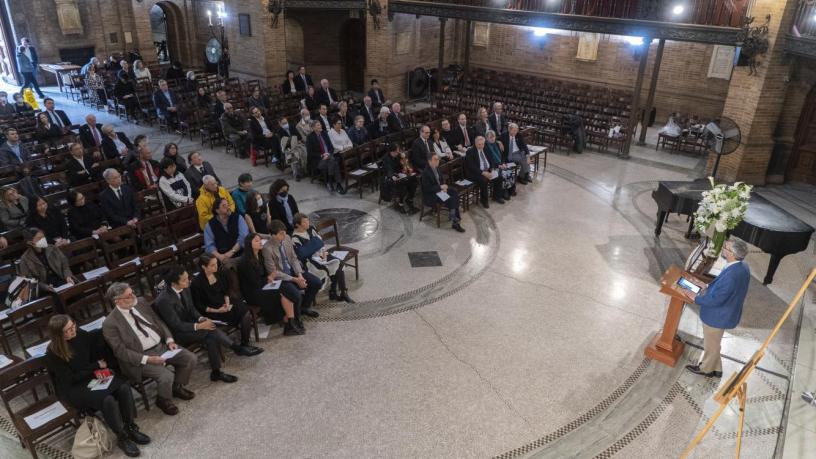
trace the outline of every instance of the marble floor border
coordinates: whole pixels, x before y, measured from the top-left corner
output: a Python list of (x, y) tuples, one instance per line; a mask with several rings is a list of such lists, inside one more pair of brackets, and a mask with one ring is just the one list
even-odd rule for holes
[[(48, 442), (41, 442), (36, 445), (37, 453), (53, 459), (73, 459), (73, 455), (69, 451), (67, 452), (53, 446)], [(11, 420), (4, 415), (0, 414), (0, 434), (5, 433), (7, 437), (19, 442), (19, 439), (17, 431)]]

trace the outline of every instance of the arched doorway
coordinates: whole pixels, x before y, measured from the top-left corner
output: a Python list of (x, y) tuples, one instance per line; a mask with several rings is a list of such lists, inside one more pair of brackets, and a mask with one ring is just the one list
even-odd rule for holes
[(365, 92), (366, 87), (365, 83), (366, 53), (366, 31), (364, 19), (349, 19), (343, 23), (340, 32), (340, 48), (343, 58), (344, 74), (346, 85), (346, 89), (361, 92)]
[(178, 60), (183, 62), (189, 58), (187, 50), (182, 48), (181, 43), (185, 38), (183, 27), (184, 21), (181, 11), (173, 3), (165, 1), (159, 1), (150, 8), (149, 13), (151, 32), (151, 38), (155, 51), (156, 60), (160, 63), (167, 63)]
[(816, 86), (814, 86), (810, 92), (803, 107), (796, 130), (794, 144), (788, 170), (786, 175), (789, 180), (798, 181), (814, 184), (816, 184)]

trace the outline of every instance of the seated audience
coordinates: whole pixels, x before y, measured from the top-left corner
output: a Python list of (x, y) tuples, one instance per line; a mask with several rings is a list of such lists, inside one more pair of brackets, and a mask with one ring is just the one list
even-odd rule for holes
[(227, 92), (223, 89), (219, 89), (215, 93), (216, 97), (213, 114), (216, 120), (220, 120), (222, 115), (226, 112), (225, 106), (228, 102)]
[(104, 77), (93, 67), (90, 67), (85, 77), (85, 85), (88, 95), (88, 101), (90, 106), (94, 107), (107, 106), (107, 101), (106, 85)]
[(50, 98), (44, 98), (44, 104), (45, 110), (43, 113), (47, 114), (49, 121), (53, 124), (57, 126), (61, 129), (63, 134), (67, 134), (71, 133), (71, 129), (77, 127), (72, 124), (65, 111), (56, 109), (54, 100)]
[(106, 223), (104, 215), (100, 208), (94, 202), (86, 200), (85, 196), (80, 192), (73, 190), (68, 193), (69, 208), (68, 213), (68, 219), (71, 235), (77, 240), (89, 237), (106, 232), (109, 229)]
[(6, 140), (0, 147), (0, 167), (13, 166), (19, 166), (30, 160), (31, 153), (30, 149), (23, 145), (20, 139), (19, 132), (14, 128), (6, 128), (5, 133)]
[(13, 106), (9, 103), (8, 99), (8, 95), (5, 91), (0, 91), (0, 116), (7, 116), (15, 114), (15, 110)]
[(37, 123), (35, 135), (36, 138), (39, 142), (53, 144), (55, 143), (64, 136), (63, 128), (58, 125), (52, 123), (46, 112), (42, 112), (37, 115)]
[(328, 135), (332, 144), (335, 154), (339, 154), (350, 149), (354, 146), (346, 132), (343, 125), (343, 121), (338, 117), (334, 119), (332, 127), (328, 132)]
[(278, 179), (270, 186), (269, 193), (267, 227), (274, 220), (278, 220), (284, 223), (289, 234), (294, 230), (294, 214), (298, 213), (299, 211), (296, 201), (293, 196), (288, 193), (289, 189), (288, 183), (282, 179)]
[(136, 91), (135, 86), (131, 77), (124, 68), (118, 72), (118, 77), (114, 87), (114, 95), (118, 104), (124, 105), (128, 117), (134, 118), (139, 108), (138, 99), (136, 95)]
[(24, 228), (26, 219), (29, 212), (29, 203), (28, 198), (20, 194), (14, 185), (6, 185), (0, 189), (0, 222), (6, 230), (11, 230)]
[(435, 128), (432, 132), (431, 137), (431, 144), (433, 148), (432, 152), (438, 155), (440, 159), (451, 160), (455, 158), (452, 151), (446, 140), (442, 135), (441, 131)]
[[(144, 378), (151, 378), (156, 381), (158, 395), (155, 405), (167, 415), (177, 415), (178, 409), (171, 399), (175, 397), (184, 400), (192, 400), (196, 395), (184, 387), (189, 381), (191, 373), (197, 361), (196, 356), (190, 351), (183, 349), (171, 358), (165, 360), (161, 355), (168, 350), (176, 350), (178, 346), (167, 327), (159, 318), (147, 302), (137, 297), (130, 286), (126, 283), (116, 282), (109, 287), (106, 293), (106, 299), (115, 306), (105, 319), (102, 327), (103, 335), (119, 365), (120, 371), (133, 384), (141, 383)], [(169, 370), (168, 365), (173, 367), (174, 371)]]
[(466, 151), (473, 146), (473, 142), (475, 138), (473, 130), (467, 126), (467, 117), (464, 113), (458, 114), (457, 125), (452, 130), (451, 139), (448, 140), (454, 147), (456, 149), (460, 151)]
[(281, 295), (289, 300), (300, 310), (300, 314), (315, 318), (320, 314), (312, 308), (315, 302), (316, 296), (322, 285), (320, 280), (314, 275), (304, 271), (295, 253), (291, 237), (287, 235), (285, 226), (280, 220), (273, 220), (269, 226), (271, 237), (262, 248), (263, 256), (267, 272), (277, 272), (277, 279), (281, 280), (280, 291)]
[(28, 247), (19, 259), (19, 272), (21, 276), (37, 279), (41, 292), (55, 293), (55, 288), (69, 283), (76, 284), (77, 280), (72, 272), (67, 258), (59, 248), (49, 244), (43, 231), (37, 228), (26, 228), (23, 232), (24, 239)]
[(265, 115), (270, 105), (269, 97), (263, 94), (259, 86), (255, 86), (253, 89), (251, 94), (247, 100), (247, 108), (251, 114), (252, 108), (257, 107)]
[(320, 82), (320, 87), (317, 93), (317, 99), (318, 103), (325, 105), (329, 107), (335, 108), (340, 100), (337, 96), (335, 90), (331, 88), (328, 80), (323, 78)]
[(300, 112), (300, 119), (296, 125), (296, 129), (300, 135), (301, 139), (306, 139), (308, 135), (312, 132), (311, 125), (311, 116), (310, 112), (307, 108), (303, 108)]
[(251, 117), (249, 121), (249, 130), (251, 143), (254, 148), (267, 151), (273, 154), (279, 151), (279, 145), (275, 149), (277, 142), (273, 131), (276, 127), (264, 114), (263, 110), (256, 106), (250, 109)]
[[(131, 388), (126, 379), (112, 372), (108, 362), (110, 354), (100, 329), (87, 332), (80, 328), (68, 315), (56, 314), (49, 319), (47, 328), (50, 341), (44, 358), (46, 367), (54, 382), (57, 396), (78, 410), (92, 413), (101, 412), (104, 421), (117, 437), (117, 445), (128, 457), (137, 457), (140, 453), (138, 446), (149, 444), (151, 439), (140, 431), (134, 420), (137, 411)], [(105, 389), (89, 388), (89, 384), (95, 380), (100, 382), (108, 378), (113, 378)]]
[(79, 127), (79, 136), (83, 146), (86, 148), (90, 148), (101, 147), (103, 136), (101, 130), (103, 126), (102, 124), (96, 122), (96, 118), (94, 114), (89, 114), (85, 116), (86, 123)]
[(206, 88), (202, 87), (198, 87), (196, 90), (196, 107), (200, 109), (209, 109), (212, 107), (213, 103), (212, 99), (209, 94), (206, 93)]
[(337, 104), (338, 111), (334, 116), (340, 119), (343, 125), (343, 129), (348, 129), (353, 126), (353, 117), (351, 113), (348, 108), (348, 102), (342, 101)]
[(117, 73), (117, 78), (121, 78), (123, 76), (127, 76), (130, 80), (135, 80), (135, 78), (131, 63), (124, 59), (119, 62), (121, 69)]
[(203, 177), (209, 175), (213, 177), (217, 183), (221, 183), (212, 166), (209, 162), (203, 160), (203, 158), (199, 152), (195, 151), (188, 154), (188, 160), (190, 165), (185, 172), (185, 177), (189, 183), (193, 192), (193, 197), (198, 198), (200, 188), (203, 184)]
[(176, 60), (172, 62), (172, 64), (167, 70), (165, 76), (165, 80), (180, 80), (185, 78), (185, 72), (181, 63), (181, 62)]
[(295, 80), (297, 92), (301, 92), (306, 91), (307, 88), (313, 86), (313, 81), (310, 75), (307, 74), (304, 66), (300, 66), (298, 69), (298, 74)]
[(427, 165), (428, 160), (433, 150), (430, 140), (430, 128), (427, 126), (422, 126), (419, 131), (419, 136), (414, 141), (411, 147), (411, 151), (410, 155), (411, 163), (418, 171), (422, 171)]
[(158, 81), (158, 88), (153, 95), (153, 99), (157, 114), (160, 119), (165, 119), (170, 130), (178, 131), (180, 118), (179, 108), (180, 100), (176, 93), (170, 89), (166, 80), (163, 79)]
[(50, 209), (48, 202), (43, 196), (37, 196), (33, 201), (35, 205), (30, 210), (26, 222), (26, 226), (30, 228), (39, 228), (46, 236), (49, 243), (59, 246), (69, 243), (70, 234), (68, 228), (65, 218), (61, 211), (57, 209)]
[(508, 123), (506, 132), (502, 135), (501, 141), (505, 148), (506, 157), (504, 162), (512, 162), (518, 165), (521, 172), (518, 177), (518, 183), (525, 185), (531, 182), (530, 175), (530, 152), (524, 139), (519, 132), (519, 126), (514, 123)]
[(327, 134), (323, 129), (320, 121), (314, 120), (311, 125), (312, 129), (312, 133), (308, 135), (306, 143), (307, 147), (308, 162), (308, 167), (312, 169), (312, 175), (319, 171), (326, 183), (327, 189), (331, 192), (336, 191), (342, 195), (346, 193), (341, 184), (342, 180), (340, 172), (338, 160), (335, 155), (335, 151)]
[(169, 143), (165, 145), (163, 157), (172, 159), (176, 165), (177, 171), (183, 174), (187, 171), (187, 163), (183, 157), (179, 153), (178, 145), (175, 143)]
[(244, 216), (245, 212), (245, 200), (248, 193), (252, 191), (253, 179), (249, 173), (241, 173), (238, 178), (238, 187), (234, 189), (231, 193), (237, 214)]
[(319, 107), (320, 103), (316, 95), (313, 87), (309, 86), (302, 102), (306, 109), (312, 112), (316, 111)]
[(383, 105), (386, 101), (385, 97), (382, 90), (380, 88), (379, 83), (377, 79), (372, 79), (370, 83), (372, 88), (368, 92), (368, 97), (370, 98), (374, 105), (378, 107)]
[(497, 172), (501, 181), (502, 198), (506, 200), (510, 200), (512, 195), (516, 195), (515, 184), (516, 177), (512, 168), (509, 167), (505, 159), (506, 155), (506, 149), (504, 145), (496, 140), (496, 134), (493, 130), (488, 130), (485, 145), (485, 152), (490, 162), (498, 165)]
[(507, 132), (509, 122), (506, 115), (503, 112), (503, 105), (499, 102), (495, 102), (493, 105), (493, 113), (490, 114), (489, 119), (490, 129), (497, 133), (497, 135), (502, 136)]
[(112, 228), (116, 228), (126, 225), (135, 227), (140, 217), (139, 210), (135, 198), (135, 194), (129, 186), (122, 183), (122, 178), (120, 173), (116, 169), (108, 168), (103, 173), (103, 177), (107, 184), (98, 195), (98, 199), (106, 220)]
[(120, 60), (117, 56), (111, 55), (105, 62), (104, 66), (106, 70), (110, 71), (115, 73), (121, 70)]
[(161, 162), (160, 167), (162, 172), (158, 182), (158, 186), (162, 193), (166, 208), (169, 209), (177, 208), (194, 203), (190, 184), (177, 169), (176, 162), (171, 158), (164, 157)]
[(150, 70), (144, 64), (141, 60), (135, 60), (133, 63), (133, 75), (136, 80), (140, 80), (145, 79), (149, 81), (153, 79)]
[(250, 232), (264, 235), (268, 235), (268, 223), (267, 225), (268, 215), (262, 194), (254, 190), (252, 190), (247, 193), (245, 200), (245, 216)]
[(389, 121), (390, 113), (390, 109), (384, 106), (380, 108), (379, 115), (369, 127), (370, 135), (372, 139), (374, 139), (385, 136), (391, 133)]
[(31, 165), (28, 163), (24, 163), (20, 168), (19, 180), (17, 186), (21, 193), (31, 200), (39, 196), (43, 196), (46, 194), (39, 176), (32, 174)]
[(311, 224), (308, 216), (302, 213), (297, 213), (294, 217), (295, 224), (292, 238), (295, 252), (304, 269), (308, 271), (309, 267), (325, 272), (330, 280), (329, 298), (333, 301), (341, 300), (348, 303), (355, 303), (348, 295), (345, 277), (343, 269), (345, 264), (342, 260), (332, 257), (330, 258), (323, 241), (316, 229)]
[(365, 96), (363, 99), (363, 104), (360, 108), (358, 114), (364, 117), (365, 121), (365, 126), (368, 127), (375, 121), (378, 115), (379, 111), (379, 107), (376, 107), (373, 105), (371, 97)]
[(102, 126), (102, 133), (104, 137), (102, 140), (102, 152), (106, 159), (114, 159), (118, 158), (122, 160), (127, 157), (135, 150), (134, 146), (124, 133), (119, 132), (115, 132), (114, 127), (110, 123)]
[(365, 118), (360, 115), (356, 115), (354, 122), (354, 126), (348, 130), (347, 134), (349, 138), (352, 142), (354, 146), (359, 146), (369, 141), (370, 139), (369, 132), (365, 125)]
[(231, 103), (226, 103), (224, 106), (225, 111), (220, 118), (220, 122), (223, 134), (226, 139), (234, 144), (238, 151), (237, 153), (239, 157), (244, 158), (248, 157), (249, 135), (246, 117), (235, 111)]
[(101, 67), (100, 59), (95, 56), (90, 58), (88, 62), (81, 67), (80, 71), (80, 75), (86, 76), (88, 72), (91, 68), (97, 69)]
[[(426, 168), (422, 171), (421, 178), (421, 186), (423, 205), (430, 207), (440, 204), (448, 208), (449, 216), (453, 229), (460, 233), (465, 231), (460, 223), (461, 219), (459, 205), (459, 196), (457, 190), (448, 186), (445, 182), (445, 178), (438, 169), (440, 162), (439, 154), (433, 153)], [(437, 194), (441, 192), (447, 193), (448, 198), (444, 200)]]
[(69, 185), (75, 187), (97, 181), (101, 178), (100, 166), (91, 153), (85, 153), (81, 143), (76, 142), (71, 145), (69, 150), (70, 156), (65, 164), (65, 170)]
[(190, 291), (190, 276), (182, 266), (172, 266), (164, 276), (164, 288), (155, 299), (154, 307), (163, 321), (180, 345), (187, 346), (199, 344), (206, 348), (211, 369), (210, 380), (231, 383), (236, 382), (238, 378), (234, 376), (221, 371), (221, 346), (229, 347), (237, 354), (242, 355), (243, 349), (236, 343), (228, 335), (218, 328), (212, 320), (201, 315), (194, 305), (193, 298)]
[(476, 138), (474, 146), (468, 149), (465, 157), (464, 170), (465, 178), (474, 183), (479, 188), (482, 207), (489, 208), (489, 203), (488, 186), (493, 186), (493, 197), (494, 201), (500, 204), (504, 204), (502, 186), (502, 181), (500, 176), (497, 172), (493, 178), (493, 171), (498, 168), (498, 164), (489, 159), (484, 150), (485, 141), (484, 137), (480, 136)]
[(408, 126), (404, 120), (401, 113), (401, 106), (398, 102), (391, 105), (391, 113), (388, 117), (388, 124), (390, 132), (400, 132)]
[[(399, 143), (389, 144), (388, 151), (382, 161), (382, 177), (381, 200), (388, 202), (393, 202), (394, 207), (403, 212), (409, 214), (417, 211), (413, 204), (413, 197), (415, 193), (417, 185), (417, 180), (414, 172), (410, 167), (404, 153), (400, 151)], [(423, 128), (427, 129), (427, 125)]]
[[(456, 135), (452, 132), (450, 121), (447, 119), (443, 118), (441, 122), (441, 132), (442, 136), (450, 147), (454, 150), (459, 151), (456, 147)], [(461, 151), (459, 152), (463, 154), (465, 152)]]
[(20, 93), (16, 93), (13, 95), (14, 103), (14, 107), (15, 113), (20, 114), (30, 114), (34, 112), (33, 107), (25, 101), (23, 95)]
[(299, 128), (293, 129), (284, 115), (279, 119), (279, 126), (275, 134), (280, 147), (279, 152), (280, 156), (278, 165), (281, 170), (285, 170), (286, 165), (289, 164), (292, 168), (292, 173), (297, 182), (301, 178), (307, 159), (306, 149), (301, 136)]
[(281, 294), (280, 289), (265, 289), (264, 287), (275, 282), (278, 275), (273, 266), (272, 271), (268, 271), (262, 247), (264, 246), (263, 239), (257, 234), (248, 234), (243, 244), (247, 247), (237, 267), (239, 276), (241, 293), (247, 302), (260, 308), (262, 317), (267, 325), (284, 321), (284, 336), (304, 335), (305, 330), (300, 319), (300, 311), (299, 306)]
[(281, 86), (281, 90), (283, 95), (290, 94), (296, 94), (298, 91), (298, 85), (295, 80), (295, 76), (294, 71), (288, 70), (286, 74), (286, 78)]
[(659, 134), (661, 134), (672, 137), (679, 137), (682, 133), (682, 128), (676, 121), (677, 113), (672, 113), (669, 117), (667, 123), (659, 130)]
[(152, 159), (152, 151), (146, 142), (138, 143), (137, 150), (139, 154), (137, 160), (132, 162), (129, 167), (128, 171), (130, 182), (137, 191), (148, 190), (154, 190), (158, 188), (158, 182), (160, 175), (160, 167), (158, 162)]
[(228, 268), (232, 268), (242, 254), (244, 238), (249, 234), (249, 229), (244, 218), (230, 208), (230, 204), (226, 199), (220, 198), (215, 201), (212, 208), (213, 216), (204, 229), (205, 252), (215, 257)]
[(200, 256), (198, 262), (200, 273), (192, 278), (190, 289), (195, 307), (200, 315), (209, 319), (223, 322), (230, 326), (238, 328), (240, 332), (240, 343), (233, 348), (237, 354), (248, 356), (260, 354), (264, 349), (250, 345), (252, 317), (246, 304), (241, 298), (234, 298), (229, 295), (230, 288), (228, 276), (221, 268), (217, 258), (205, 253)]
[(320, 122), (324, 132), (328, 132), (328, 130), (332, 128), (332, 124), (328, 117), (328, 106), (324, 104), (319, 105), (318, 113), (316, 119)]
[(235, 212), (235, 204), (229, 192), (224, 187), (220, 186), (214, 176), (206, 175), (202, 179), (202, 185), (199, 190), (199, 194), (195, 202), (201, 229), (204, 230), (207, 225), (214, 215), (213, 208), (219, 198), (227, 200), (231, 211)]
[(480, 107), (478, 112), (477, 119), (473, 126), (472, 130), (474, 135), (487, 137), (487, 131), (492, 130), (488, 112), (485, 107)]

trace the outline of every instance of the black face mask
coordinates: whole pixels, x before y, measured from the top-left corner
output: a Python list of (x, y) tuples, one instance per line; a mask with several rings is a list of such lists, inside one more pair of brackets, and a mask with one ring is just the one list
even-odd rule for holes
[(279, 192), (278, 195), (281, 198), (286, 198), (288, 194), (287, 192)]

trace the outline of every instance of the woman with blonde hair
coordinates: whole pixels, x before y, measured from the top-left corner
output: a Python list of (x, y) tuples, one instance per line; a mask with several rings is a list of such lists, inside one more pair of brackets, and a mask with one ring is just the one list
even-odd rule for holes
[[(108, 350), (100, 329), (88, 332), (77, 327), (76, 323), (68, 315), (56, 314), (48, 321), (48, 333), (50, 340), (44, 359), (47, 367), (55, 382), (55, 388), (58, 396), (78, 410), (95, 412), (101, 411), (105, 422), (117, 436), (118, 447), (129, 457), (137, 457), (140, 452), (137, 444), (145, 445), (150, 443), (151, 439), (140, 431), (134, 420), (136, 409), (130, 386), (126, 380), (112, 372), (107, 361)], [(96, 389), (97, 385), (109, 383), (105, 389)]]

